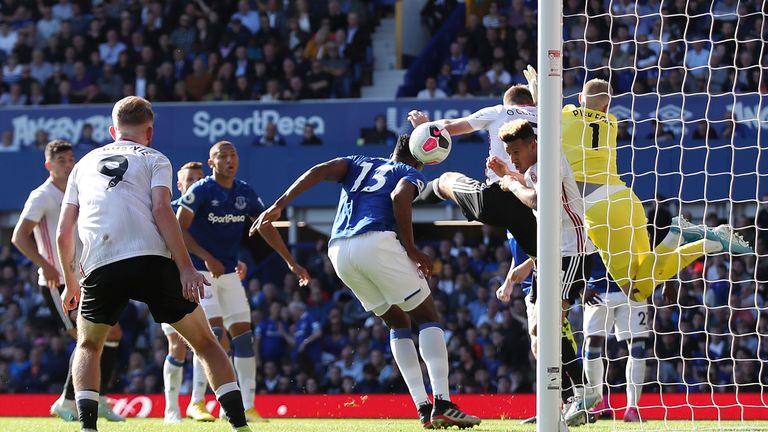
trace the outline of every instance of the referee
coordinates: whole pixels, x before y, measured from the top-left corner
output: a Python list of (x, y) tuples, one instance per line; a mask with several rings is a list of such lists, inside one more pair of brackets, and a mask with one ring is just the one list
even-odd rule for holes
[[(123, 309), (130, 299), (146, 302), (156, 322), (169, 323), (181, 334), (204, 363), (208, 379), (229, 421), (237, 432), (250, 431), (245, 419), (241, 394), (231, 365), (197, 304), (207, 281), (193, 267), (171, 207), (172, 167), (166, 156), (150, 147), (153, 134), (154, 114), (150, 103), (141, 97), (129, 96), (118, 101), (113, 108), (110, 133), (116, 142), (89, 152), (74, 168), (67, 183), (57, 234), (58, 251), (66, 287), (62, 297), (63, 308), (72, 310), (81, 302), (78, 320), (78, 338), (73, 365), (76, 400), (82, 432), (96, 431), (99, 389), (99, 358), (109, 328), (116, 323)], [(75, 271), (75, 225), (84, 248), (79, 264), (83, 279), (78, 281)]]

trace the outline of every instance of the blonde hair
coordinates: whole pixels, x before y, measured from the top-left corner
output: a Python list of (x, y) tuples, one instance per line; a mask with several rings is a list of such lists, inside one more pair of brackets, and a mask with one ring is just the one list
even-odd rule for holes
[(154, 115), (151, 103), (147, 100), (141, 97), (133, 96), (128, 96), (118, 101), (114, 106), (112, 112), (112, 120), (116, 129), (120, 129), (121, 126), (125, 127), (140, 126), (154, 121)]
[(601, 111), (604, 111), (606, 106), (609, 104), (612, 93), (611, 85), (605, 80), (596, 78), (591, 80), (590, 80), (584, 85), (582, 95), (582, 102), (585, 108)]

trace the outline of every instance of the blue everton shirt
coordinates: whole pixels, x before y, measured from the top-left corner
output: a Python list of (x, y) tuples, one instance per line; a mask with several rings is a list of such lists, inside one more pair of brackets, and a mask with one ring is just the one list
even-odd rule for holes
[[(236, 180), (232, 188), (228, 189), (218, 184), (211, 175), (194, 183), (180, 199), (180, 205), (186, 209), (194, 213), (194, 219), (189, 228), (189, 232), (197, 242), (223, 264), (227, 273), (234, 272), (237, 264), (237, 258), (241, 240), (246, 224), (250, 224), (249, 217), (257, 217), (264, 209), (263, 203), (253, 190), (245, 182)], [(206, 271), (206, 267), (203, 260), (192, 254), (192, 262), (198, 270)]]
[(592, 269), (588, 283), (588, 288), (594, 290), (598, 295), (602, 295), (606, 293), (617, 292), (622, 292), (621, 288), (616, 283), (613, 279), (609, 277), (605, 264), (598, 253), (593, 254), (593, 264)]
[[(525, 253), (511, 233), (507, 232), (508, 245), (511, 253), (514, 259), (516, 266), (521, 264), (528, 260), (529, 256)], [(526, 296), (530, 294), (532, 285), (533, 271), (521, 282), (521, 288), (523, 292)]]
[(424, 188), (425, 178), (418, 170), (406, 164), (382, 158), (377, 158), (357, 155), (344, 158), (348, 163), (347, 173), (341, 182), (342, 188), (337, 212), (332, 231), (331, 241), (338, 238), (346, 238), (372, 231), (395, 231), (396, 225), (391, 194), (402, 178), (416, 185), (419, 192)]

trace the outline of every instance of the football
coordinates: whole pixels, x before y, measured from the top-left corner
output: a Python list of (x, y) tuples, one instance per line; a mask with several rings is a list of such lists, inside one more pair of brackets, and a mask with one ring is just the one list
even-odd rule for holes
[(420, 125), (415, 128), (410, 136), (409, 145), (411, 153), (421, 162), (427, 165), (437, 164), (446, 159), (451, 150), (451, 136), (445, 128), (435, 122), (428, 122)]

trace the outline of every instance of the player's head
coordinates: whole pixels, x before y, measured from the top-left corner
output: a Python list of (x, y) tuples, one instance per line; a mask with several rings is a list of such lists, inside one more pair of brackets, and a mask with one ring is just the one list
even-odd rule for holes
[(424, 166), (410, 151), (409, 143), (410, 135), (408, 134), (401, 134), (398, 138), (395, 148), (391, 156), (393, 160), (404, 163), (420, 170)]
[(588, 109), (604, 112), (607, 112), (612, 92), (610, 84), (606, 80), (594, 78), (590, 80), (584, 85), (583, 90), (579, 97), (580, 104), (584, 107)]
[(182, 194), (186, 193), (186, 190), (193, 184), (204, 177), (203, 168), (203, 163), (195, 161), (190, 161), (183, 165), (177, 172), (177, 188)]
[(219, 141), (212, 146), (209, 152), (208, 166), (213, 170), (214, 176), (228, 178), (232, 178), (236, 175), (239, 165), (239, 158), (234, 144), (228, 141)]
[(510, 106), (520, 105), (525, 106), (530, 106), (534, 105), (533, 97), (529, 89), (524, 84), (516, 84), (506, 90), (503, 96), (503, 104)]
[(118, 101), (114, 106), (112, 112), (112, 120), (113, 124), (109, 130), (111, 135), (115, 140), (124, 139), (150, 146), (152, 141), (154, 116), (151, 103), (147, 100), (141, 97), (133, 96), (128, 96)]
[(516, 168), (521, 172), (525, 172), (531, 166), (537, 162), (537, 137), (532, 125), (528, 120), (518, 119), (505, 123), (499, 130), (499, 137), (505, 144), (505, 148)]
[(51, 176), (55, 179), (66, 179), (71, 172), (75, 163), (75, 159), (72, 145), (66, 141), (57, 139), (48, 142), (45, 148), (45, 168), (49, 171)]

